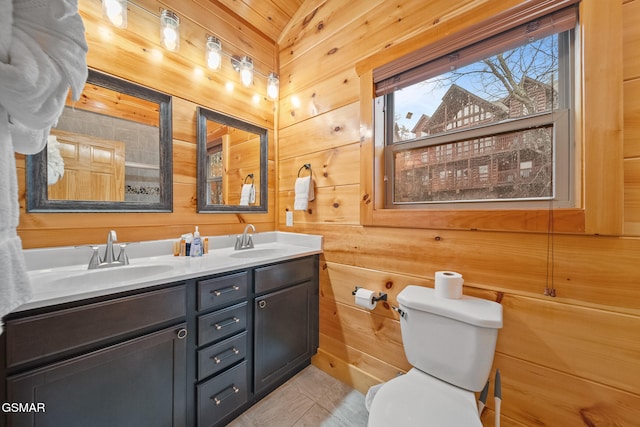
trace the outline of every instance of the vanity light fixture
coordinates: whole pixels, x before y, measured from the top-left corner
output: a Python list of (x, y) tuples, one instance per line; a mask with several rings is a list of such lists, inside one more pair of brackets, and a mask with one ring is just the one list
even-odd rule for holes
[(269, 99), (274, 100), (278, 98), (279, 90), (279, 75), (273, 72), (270, 72), (267, 78), (267, 95)]
[(208, 66), (211, 70), (218, 71), (221, 69), (222, 61), (222, 48), (220, 40), (213, 36), (208, 36), (206, 44), (206, 61)]
[(123, 29), (127, 27), (127, 0), (102, 0), (102, 8), (104, 16), (108, 18), (112, 25)]
[(179, 31), (179, 24), (180, 20), (177, 14), (167, 9), (166, 9), (161, 12), (160, 19), (160, 40), (162, 45), (169, 51), (178, 51), (180, 42)]
[(240, 57), (232, 56), (231, 61), (233, 68), (240, 73), (240, 77), (242, 84), (246, 87), (250, 87), (253, 83), (253, 79), (254, 67), (252, 59), (247, 56)]

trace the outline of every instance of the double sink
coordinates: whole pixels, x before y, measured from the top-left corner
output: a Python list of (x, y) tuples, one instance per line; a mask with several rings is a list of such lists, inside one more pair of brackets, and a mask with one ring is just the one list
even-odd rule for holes
[(322, 236), (280, 232), (268, 232), (253, 234), (255, 245), (252, 249), (234, 250), (233, 243), (236, 236), (217, 236), (209, 237), (209, 253), (200, 257), (176, 257), (171, 254), (172, 250), (173, 240), (149, 241), (131, 245), (127, 250), (129, 254), (129, 265), (94, 269), (88, 269), (86, 263), (76, 264), (82, 258), (76, 247), (67, 247), (24, 250), (33, 290), (33, 299), (17, 309), (23, 310), (86, 298), (214, 274), (222, 273), (244, 268), (318, 253), (322, 252)]

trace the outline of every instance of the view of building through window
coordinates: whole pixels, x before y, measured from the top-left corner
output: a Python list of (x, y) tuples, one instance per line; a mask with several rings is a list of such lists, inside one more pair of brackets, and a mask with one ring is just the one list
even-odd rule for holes
[[(556, 34), (449, 71), (388, 94), (386, 115), (392, 114), (392, 141), (387, 143), (393, 154), (386, 160), (391, 163), (393, 176), (393, 203), (422, 203), (427, 202), (549, 199), (554, 196), (554, 124), (550, 112), (563, 107), (558, 105), (559, 84), (563, 84), (559, 74), (559, 60), (558, 35)], [(532, 124), (529, 118), (546, 114), (549, 118)], [(460, 139), (449, 137), (453, 133), (460, 133)]]

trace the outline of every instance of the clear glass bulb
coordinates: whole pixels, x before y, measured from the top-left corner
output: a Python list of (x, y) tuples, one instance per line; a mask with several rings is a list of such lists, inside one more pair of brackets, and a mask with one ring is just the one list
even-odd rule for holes
[(279, 80), (278, 75), (273, 72), (269, 74), (267, 81), (267, 95), (270, 99), (274, 100), (278, 98), (279, 90)]
[(216, 38), (210, 35), (207, 39), (206, 47), (207, 51), (206, 56), (207, 64), (209, 68), (216, 71), (221, 69), (222, 61), (222, 50), (220, 41)]
[(240, 70), (240, 76), (242, 84), (246, 87), (252, 86), (253, 82), (253, 61), (247, 57), (243, 57), (239, 64)]
[(161, 27), (161, 33), (160, 35), (162, 44), (167, 50), (174, 51), (178, 50), (179, 46), (179, 17), (173, 12), (169, 10), (163, 10), (160, 17)]
[(103, 0), (102, 5), (104, 15), (108, 18), (111, 24), (119, 28), (126, 28), (127, 24), (127, 15), (126, 0)]

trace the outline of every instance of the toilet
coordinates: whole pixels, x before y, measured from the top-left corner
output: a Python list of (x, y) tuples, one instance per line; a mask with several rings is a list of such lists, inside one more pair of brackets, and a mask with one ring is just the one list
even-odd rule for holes
[(435, 295), (434, 289), (410, 285), (398, 294), (402, 338), (406, 356), (412, 367), (407, 373), (384, 383), (376, 392), (370, 405), (368, 427), (409, 426), (464, 427), (482, 426), (479, 416), (474, 392), (479, 392), (484, 388), (492, 366), (498, 331), (502, 326), (502, 307), (499, 303), (463, 295), (461, 299), (447, 299)]

